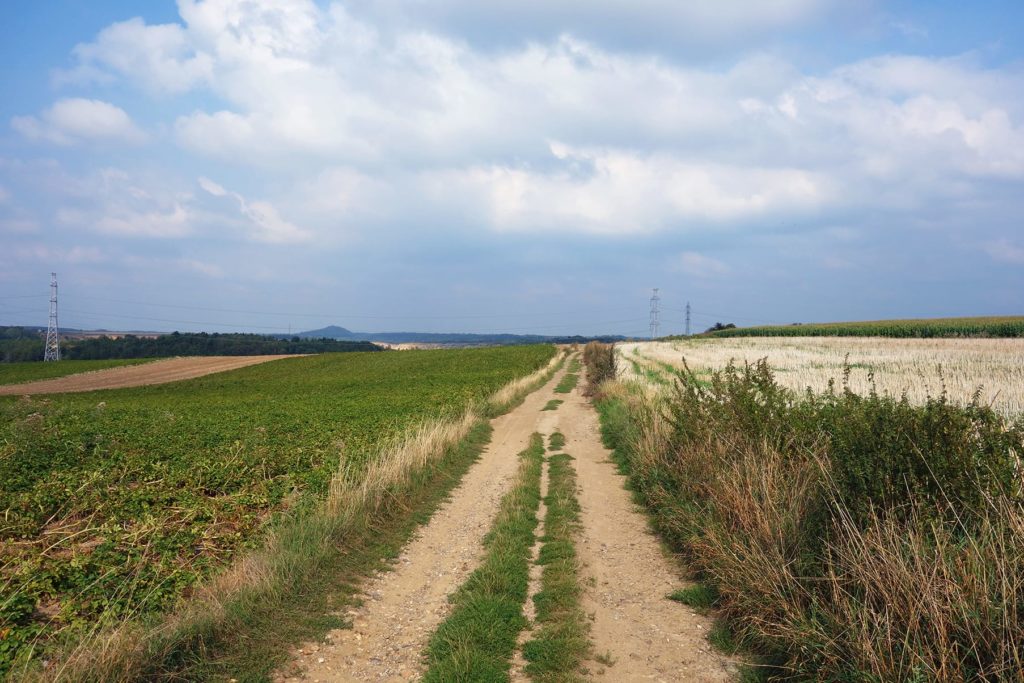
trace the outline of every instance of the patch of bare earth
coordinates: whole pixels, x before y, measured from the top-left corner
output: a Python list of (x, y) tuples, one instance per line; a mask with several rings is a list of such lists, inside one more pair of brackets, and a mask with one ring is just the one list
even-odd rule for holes
[(542, 388), (529, 395), (519, 407), (492, 421), (493, 436), (478, 462), (473, 465), (447, 500), (403, 551), (392, 569), (369, 579), (363, 589), (363, 604), (347, 612), (353, 628), (332, 630), (322, 642), (305, 644), (294, 653), (294, 660), (277, 674), (276, 681), (402, 681), (419, 679), (423, 672), (423, 653), (433, 632), (450, 612), (449, 596), (462, 585), (483, 558), (483, 537), (491, 527), (501, 500), (511, 487), (520, 462), (517, 455), (527, 447), (533, 432), (551, 433), (557, 414), (540, 410), (554, 395), (553, 389), (564, 373), (559, 373)]
[(83, 392), (108, 389), (126, 388), (174, 382), (227, 371), (280, 359), (294, 357), (294, 355), (264, 355), (260, 356), (217, 356), (172, 358), (139, 365), (123, 366), (51, 379), (12, 385), (0, 386), (0, 395), (26, 395)]
[(577, 388), (559, 409), (561, 429), (567, 440), (564, 451), (573, 455), (577, 476), (582, 529), (577, 548), (583, 570), (584, 610), (590, 617), (594, 661), (587, 664), (591, 680), (624, 683), (635, 681), (728, 681), (736, 679), (737, 665), (712, 649), (706, 638), (712, 621), (666, 596), (687, 584), (674, 561), (666, 555), (658, 539), (649, 530), (646, 517), (634, 504), (601, 439), (597, 414)]

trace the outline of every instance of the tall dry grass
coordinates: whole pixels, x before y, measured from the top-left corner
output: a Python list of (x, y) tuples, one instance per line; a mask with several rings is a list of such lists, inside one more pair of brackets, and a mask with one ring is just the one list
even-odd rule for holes
[[(763, 655), (778, 679), (834, 681), (1024, 681), (1024, 473), (1020, 466), (1021, 433), (1010, 432), (1011, 445), (970, 426), (960, 426), (1015, 473), (1016, 485), (987, 488), (967, 504), (956, 496), (966, 481), (985, 482), (965, 471), (938, 482), (940, 494), (883, 501), (851, 511), (849, 483), (835, 475), (842, 469), (833, 458), (829, 433), (815, 433), (814, 410), (801, 405), (798, 397), (759, 391), (748, 373), (745, 387), (714, 386), (710, 395), (678, 395), (644, 381), (605, 384), (600, 408), (605, 437), (650, 511), (657, 530), (684, 559), (696, 576), (714, 587), (720, 596), (717, 608), (743, 641)], [(902, 428), (891, 420), (928, 420), (924, 407), (916, 416), (879, 398), (874, 409), (856, 398), (840, 397), (822, 407), (825, 421), (846, 419), (833, 405), (890, 419), (879, 424), (893, 435)], [(921, 458), (945, 457), (938, 448), (921, 450)], [(973, 417), (998, 427), (998, 416)], [(959, 409), (932, 405), (932, 411)]]
[(115, 628), (100, 629), (59, 651), (39, 669), (30, 664), (9, 674), (10, 681), (112, 683), (145, 680), (180, 680), (179, 670), (216, 649), (220, 640), (233, 637), (231, 630), (246, 622), (246, 614), (289, 595), (341, 546), (363, 534), (375, 534), (373, 526), (405, 510), (404, 497), (419, 484), (424, 472), (442, 465), (443, 461), (488, 418), (509, 410), (550, 379), (564, 361), (565, 353), (558, 353), (545, 367), (505, 385), (480, 405), (472, 406), (458, 419), (427, 421), (384, 443), (356, 470), (343, 460), (323, 502), (314, 509), (295, 516), (271, 530), (261, 548), (239, 558), (229, 568), (198, 589), (179, 608), (156, 623), (129, 621)]

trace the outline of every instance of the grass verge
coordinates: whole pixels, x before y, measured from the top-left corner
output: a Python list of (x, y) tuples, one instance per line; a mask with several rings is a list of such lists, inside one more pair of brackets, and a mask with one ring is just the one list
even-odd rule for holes
[(565, 401), (558, 399), (551, 399), (545, 406), (542, 410), (545, 411), (550, 411), (555, 410)]
[(549, 488), (545, 503), (547, 507), (542, 545), (538, 561), (543, 567), (540, 590), (534, 597), (538, 625), (532, 638), (524, 644), (523, 654), (528, 663), (525, 670), (533, 680), (548, 683), (582, 681), (581, 665), (590, 648), (586, 616), (580, 605), (582, 591), (574, 539), (579, 529), (579, 506), (576, 496), (576, 475), (569, 455), (561, 453), (549, 457)]
[(486, 554), (482, 562), (453, 597), (454, 609), (433, 635), (427, 649), (428, 668), (423, 681), (441, 683), (452, 681), (506, 681), (519, 632), (527, 625), (521, 608), (527, 597), (529, 578), (529, 562), (537, 520), (544, 449), (541, 436), (534, 433), (529, 446), (519, 455), (522, 459), (514, 487), (503, 499), (493, 526), (485, 539)]

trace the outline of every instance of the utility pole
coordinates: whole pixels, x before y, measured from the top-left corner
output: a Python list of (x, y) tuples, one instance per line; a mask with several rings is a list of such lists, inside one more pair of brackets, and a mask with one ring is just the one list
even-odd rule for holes
[(58, 317), (58, 301), (57, 297), (58, 291), (57, 277), (55, 272), (51, 272), (49, 315), (49, 319), (44, 354), (44, 361), (60, 361), (60, 356)]
[(659, 315), (660, 314), (659, 307), (660, 298), (658, 294), (659, 290), (658, 288), (654, 288), (650, 301), (650, 334), (652, 339), (659, 337), (659, 328), (660, 324)]
[(690, 302), (687, 301), (685, 311), (685, 336), (690, 336), (691, 332), (691, 309)]

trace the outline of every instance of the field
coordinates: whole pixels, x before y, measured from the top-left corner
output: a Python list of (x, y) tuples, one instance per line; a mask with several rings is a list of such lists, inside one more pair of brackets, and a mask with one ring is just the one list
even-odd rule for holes
[(750, 338), (718, 339), (696, 338), (687, 340), (619, 345), (620, 369), (635, 374), (631, 359), (640, 363), (648, 372), (664, 370), (666, 365), (681, 369), (683, 359), (699, 374), (724, 368), (731, 360), (741, 365), (766, 358), (781, 385), (795, 391), (825, 392), (833, 380), (837, 391), (843, 389), (844, 377), (848, 367), (847, 384), (852, 391), (864, 395), (874, 387), (878, 392), (896, 397), (906, 395), (912, 403), (920, 404), (945, 392), (950, 400), (961, 405), (969, 403), (977, 391), (981, 403), (991, 406), (1008, 417), (1024, 413), (1024, 339), (937, 339), (819, 338)]
[(371, 464), (367, 459), (397, 435), (428, 419), (460, 417), (470, 403), (479, 402), (510, 381), (537, 369), (553, 356), (552, 346), (536, 346), (450, 351), (328, 354), (284, 360), (173, 384), (41, 398), (0, 398), (0, 672), (31, 644), (45, 644), (130, 617), (166, 609), (203, 579), (230, 562), (237, 550), (259, 546), (263, 530), (284, 510), (299, 510), (324, 497), (341, 461), (350, 476)]
[(146, 386), (180, 381), (237, 369), (294, 356), (266, 355), (251, 356), (201, 356), (161, 359), (141, 365), (126, 365), (88, 372), (6, 386), (0, 385), (0, 395), (29, 395), (73, 393)]
[(1024, 450), (1021, 391), (1024, 339), (875, 339), (767, 338), (719, 339), (705, 337), (681, 342), (622, 345), (618, 350), (618, 381), (602, 385), (598, 402), (604, 435), (665, 542), (680, 556), (699, 585), (674, 596), (719, 618), (709, 638), (717, 647), (760, 660), (760, 675), (774, 680), (1019, 681), (1024, 665), (1024, 481), (1020, 455)]
[(5, 385), (53, 378), (111, 368), (134, 365), (149, 362), (150, 359), (118, 359), (114, 360), (63, 360), (59, 362), (34, 362), (0, 363), (0, 386)]
[(1003, 316), (997, 317), (949, 318), (892, 320), (803, 324), (784, 326), (765, 326), (729, 329), (709, 333), (709, 336), (719, 337), (828, 336), (870, 336), (908, 338), (958, 337), (1024, 337), (1024, 316)]

